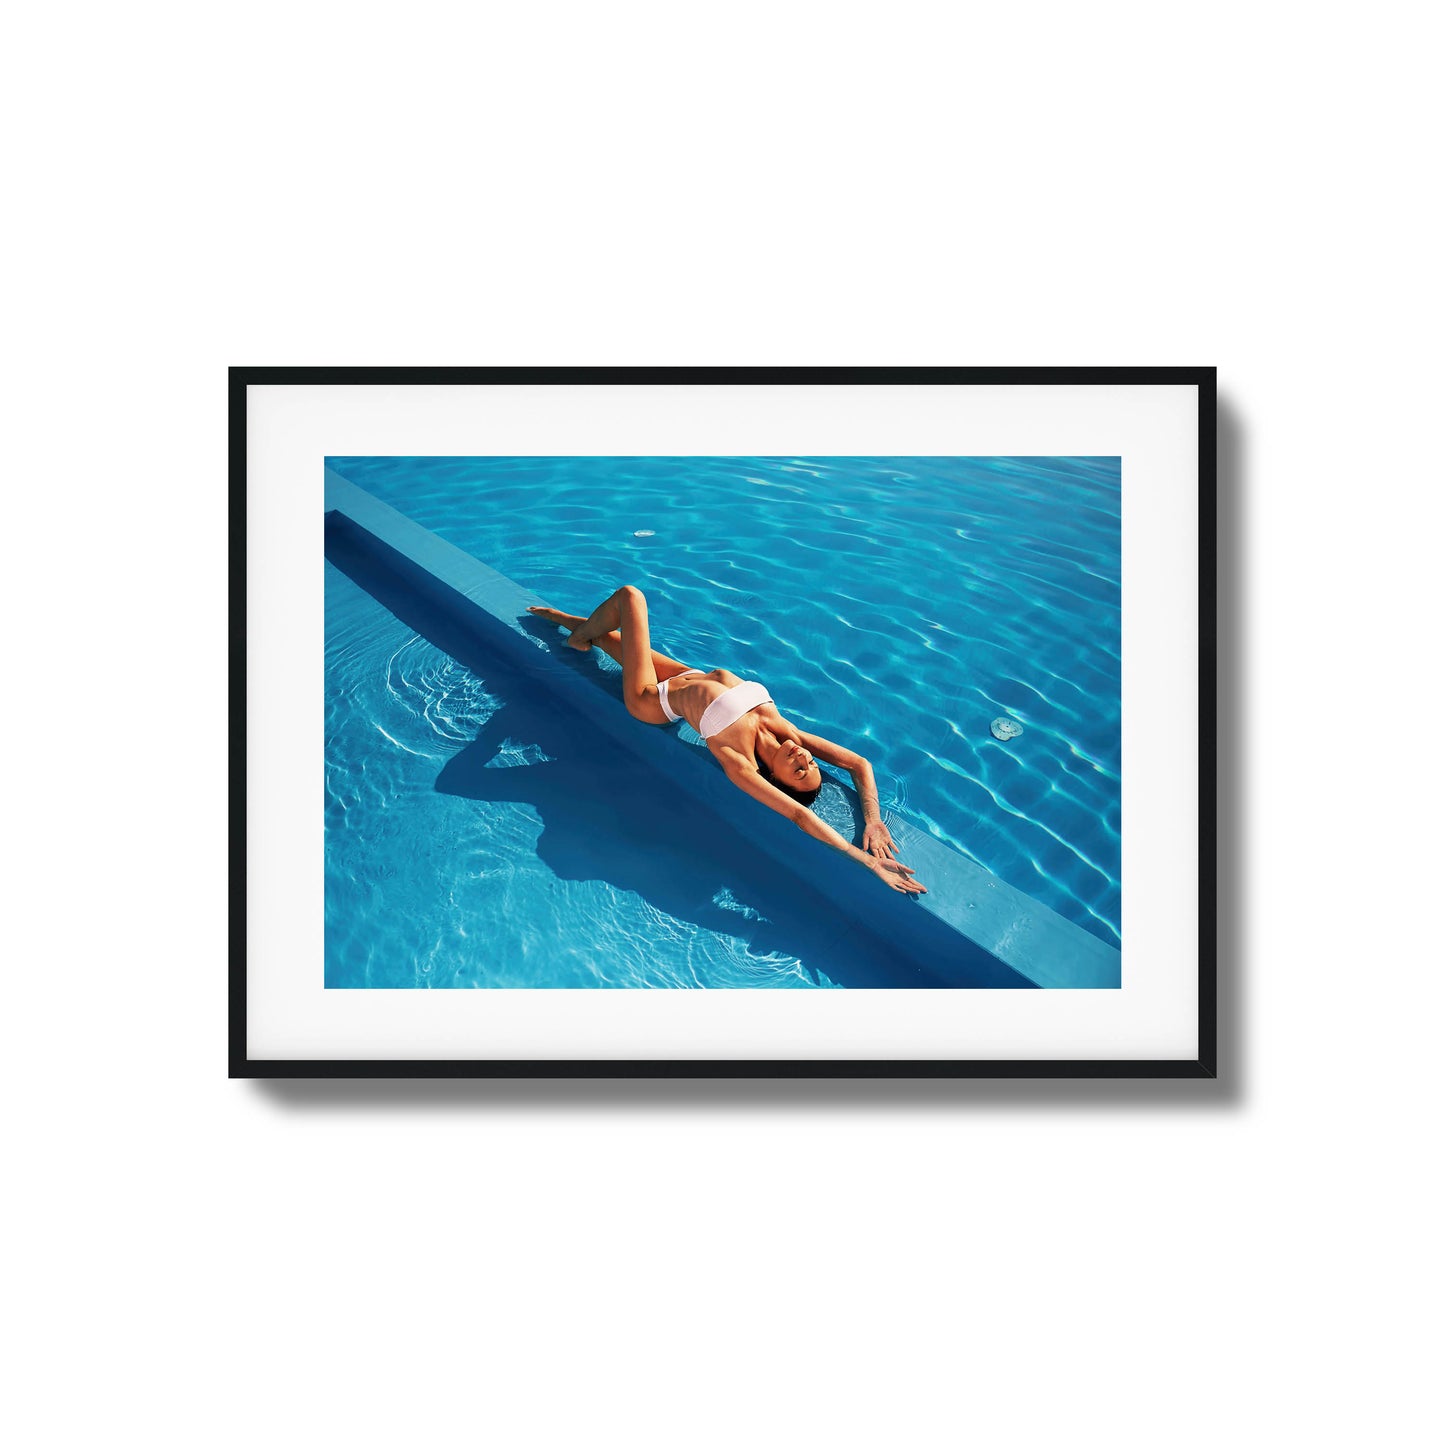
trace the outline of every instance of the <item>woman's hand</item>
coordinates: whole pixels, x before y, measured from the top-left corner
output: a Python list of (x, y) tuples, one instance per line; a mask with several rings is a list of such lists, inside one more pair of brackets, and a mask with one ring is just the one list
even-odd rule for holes
[(869, 869), (886, 884), (896, 891), (907, 894), (916, 894), (927, 893), (926, 889), (913, 878), (913, 870), (895, 861), (878, 858), (869, 858), (868, 863)]
[(881, 821), (866, 823), (862, 846), (865, 851), (881, 859), (893, 859), (897, 850), (886, 825)]

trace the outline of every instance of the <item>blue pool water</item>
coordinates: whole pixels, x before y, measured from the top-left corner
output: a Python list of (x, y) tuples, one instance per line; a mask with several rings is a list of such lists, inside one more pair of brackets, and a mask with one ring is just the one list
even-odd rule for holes
[[(1120, 945), (1120, 483), (1118, 459), (456, 458), (328, 458), (340, 474), (560, 608), (584, 614), (624, 580), (648, 594), (655, 647), (688, 663), (763, 679), (784, 715), (871, 758), (885, 814), (905, 817), (1110, 944)], [(507, 681), (463, 666), (330, 559), (326, 569), (326, 981), (329, 986), (876, 986), (890, 981), (845, 933), (739, 845), (679, 848), (676, 820), (688, 800), (610, 756), (600, 768), (586, 741)], [(997, 717), (1017, 720), (1024, 732), (1006, 743), (989, 731)]]

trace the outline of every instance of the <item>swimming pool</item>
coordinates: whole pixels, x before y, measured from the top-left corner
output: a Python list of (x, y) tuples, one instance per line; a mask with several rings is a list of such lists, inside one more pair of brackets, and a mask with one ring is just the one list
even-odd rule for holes
[[(1119, 471), (1117, 459), (330, 458), (351, 481), (563, 609), (585, 612), (624, 579), (649, 593), (656, 646), (688, 662), (763, 678), (786, 716), (871, 756), (885, 812), (908, 819), (1114, 946), (1119, 945)], [(599, 770), (575, 727), (559, 726), (507, 679), (464, 666), (327, 562), (327, 985), (332, 986), (802, 986), (873, 981), (857, 944), (733, 843), (678, 850), (670, 823), (688, 800), (614, 762)], [(996, 716), (1016, 718), (1024, 733), (1004, 744), (988, 731)]]

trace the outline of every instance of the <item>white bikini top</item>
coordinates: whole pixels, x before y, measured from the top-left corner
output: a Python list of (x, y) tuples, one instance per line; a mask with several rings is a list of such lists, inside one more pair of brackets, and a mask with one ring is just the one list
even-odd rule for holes
[(735, 685), (712, 701), (704, 711), (700, 719), (699, 732), (703, 739), (709, 739), (735, 722), (746, 713), (759, 705), (772, 702), (771, 696), (763, 685), (754, 681), (744, 681)]

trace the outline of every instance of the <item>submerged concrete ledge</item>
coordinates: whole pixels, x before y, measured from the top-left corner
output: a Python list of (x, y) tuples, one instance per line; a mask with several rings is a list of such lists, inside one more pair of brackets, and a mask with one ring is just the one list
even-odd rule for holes
[[(324, 481), (328, 536), (343, 536), (367, 549), (432, 608), (446, 612), (465, 643), (464, 666), (490, 655), (543, 691), (550, 701), (645, 762), (684, 778), (687, 791), (722, 823), (777, 860), (823, 901), (872, 937), (891, 956), (909, 959), (922, 986), (1116, 988), (1122, 984), (1120, 952), (901, 818), (886, 818), (903, 857), (930, 891), (913, 899), (891, 892), (854, 863), (747, 797), (730, 783), (706, 749), (680, 735), (685, 727), (654, 728), (632, 720), (621, 700), (620, 669), (596, 650), (582, 655), (565, 647), (562, 634), (525, 612), (544, 600), (430, 532), (327, 467)], [(861, 808), (853, 789), (829, 771), (819, 811), (847, 835), (844, 808), (854, 821), (853, 842), (861, 836)]]

